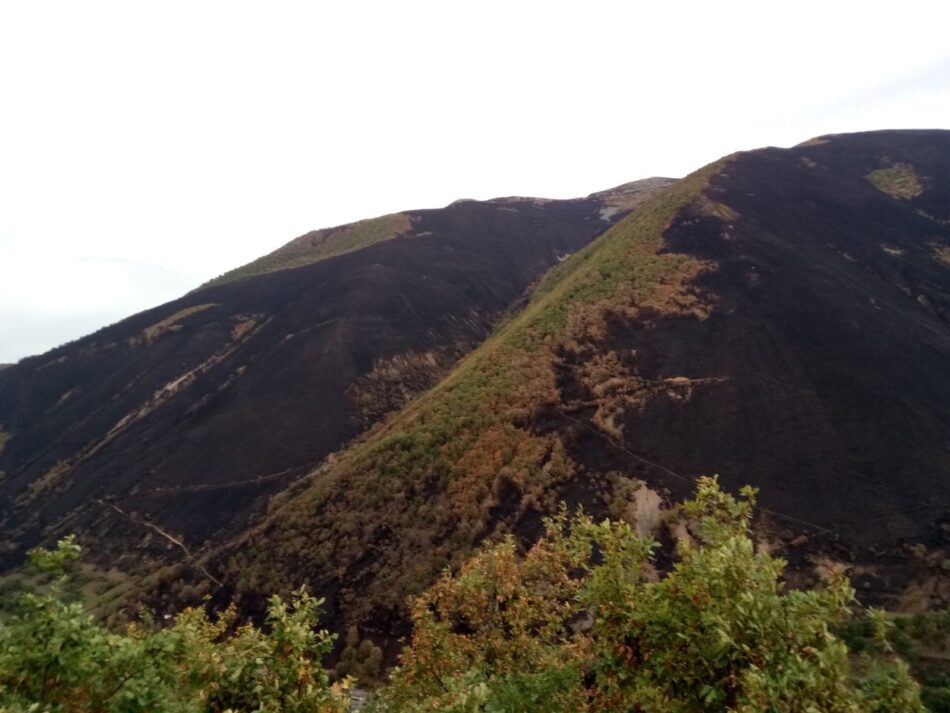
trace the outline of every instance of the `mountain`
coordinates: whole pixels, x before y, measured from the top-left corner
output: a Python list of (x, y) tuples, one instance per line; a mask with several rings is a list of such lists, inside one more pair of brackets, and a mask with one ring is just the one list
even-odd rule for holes
[(656, 178), (569, 202), (512, 198), (403, 213), (307, 235), (172, 302), (0, 373), (0, 506), (7, 568), (14, 565), (24, 547), (76, 530), (105, 563), (137, 574), (134, 599), (171, 607), (198, 602), (206, 592), (259, 613), (267, 595), (305, 584), (322, 597), (334, 628), (359, 623), (363, 634), (392, 647), (407, 631), (406, 595), (422, 591), (444, 567), (459, 565), (480, 543), (512, 533), (524, 546), (538, 537), (543, 517), (565, 503), (600, 517), (627, 518), (668, 547), (678, 534), (667, 505), (691, 493), (697, 475), (716, 473), (730, 491), (749, 483), (760, 489), (759, 539), (791, 562), (793, 578), (806, 582), (823, 570), (848, 567), (864, 598), (908, 609), (948, 602), (950, 477), (950, 131), (885, 131), (820, 137), (790, 149), (770, 148), (730, 155), (675, 183)]
[(411, 211), (306, 234), (264, 258), (222, 276), (190, 294), (0, 372), (0, 537), (5, 567), (20, 563), (24, 549), (74, 530), (95, 544), (101, 559), (128, 569), (171, 559), (241, 531), (271, 496), (320, 463), (332, 452), (438, 381), (461, 356), (479, 344), (552, 265), (580, 248), (672, 179), (650, 179), (577, 200), (514, 198), (458, 202), (444, 209)]
[[(728, 156), (666, 189), (548, 274), (529, 304), (431, 390), (270, 502), (269, 516), (233, 541), (201, 558), (249, 608), (266, 592), (306, 581), (326, 598), (331, 619), (356, 622), (381, 641), (405, 635), (405, 596), (420, 591), (445, 566), (458, 565), (479, 542), (511, 532), (527, 543), (537, 535), (541, 518), (564, 501), (600, 516), (629, 517), (665, 538), (663, 501), (685, 496), (699, 474), (718, 473), (725, 487), (757, 486), (766, 516), (760, 534), (804, 571), (849, 564), (865, 594), (912, 607), (946, 601), (946, 578), (927, 567), (944, 562), (950, 487), (950, 343), (950, 131), (903, 131), (820, 137), (791, 149), (771, 148)], [(175, 590), (174, 576), (160, 588), (166, 595)]]

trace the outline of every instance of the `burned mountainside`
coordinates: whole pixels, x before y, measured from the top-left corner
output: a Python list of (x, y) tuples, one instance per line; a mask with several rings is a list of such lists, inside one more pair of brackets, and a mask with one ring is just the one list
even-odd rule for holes
[(266, 596), (305, 584), (322, 598), (333, 628), (359, 624), (364, 635), (393, 647), (407, 632), (406, 596), (422, 592), (445, 566), (458, 566), (480, 543), (513, 533), (524, 546), (539, 536), (542, 519), (564, 503), (595, 515), (634, 520), (639, 531), (672, 542), (666, 506), (692, 492), (696, 476), (715, 473), (730, 491), (748, 483), (761, 489), (759, 537), (792, 561), (793, 576), (806, 581), (822, 568), (849, 566), (864, 599), (904, 608), (945, 604), (950, 466), (950, 131), (888, 131), (820, 137), (790, 149), (770, 148), (731, 155), (677, 182), (650, 179), (575, 201), (460, 201), (440, 211), (414, 211), (310, 233), (182, 298), (0, 373), (0, 492), (7, 567), (15, 565), (23, 548), (74, 530), (109, 562), (142, 575), (133, 601), (173, 608), (198, 602), (205, 591), (259, 614)]
[(332, 452), (434, 383), (463, 355), (479, 344), (549, 267), (584, 245), (671, 179), (648, 179), (584, 199), (555, 201), (521, 198), (458, 202), (444, 209), (413, 211), (306, 234), (260, 260), (226, 274), (194, 292), (0, 372), (0, 538), (5, 567), (18, 566), (24, 549), (75, 531), (100, 554), (102, 561), (124, 569), (151, 571), (150, 560), (173, 561), (243, 529), (268, 498), (316, 466)]
[(765, 149), (730, 156), (671, 186), (550, 273), (521, 313), (459, 364), (438, 386), (273, 500), (267, 518), (230, 544), (201, 558), (249, 608), (265, 592), (305, 582), (327, 599), (331, 620), (357, 622), (379, 640), (405, 635), (405, 596), (421, 591), (444, 566), (460, 564), (478, 543), (512, 531), (526, 544), (538, 534), (540, 519), (564, 501), (599, 516), (628, 517), (664, 538), (662, 500), (683, 497), (700, 474), (719, 473), (725, 487), (758, 486), (765, 514), (761, 532), (805, 571), (850, 559), (865, 597), (895, 605), (915, 586), (920, 605), (943, 602), (946, 582), (928, 569), (946, 543), (943, 525), (950, 499), (950, 329), (946, 320), (950, 299), (950, 132), (906, 131), (823, 137), (791, 149)]

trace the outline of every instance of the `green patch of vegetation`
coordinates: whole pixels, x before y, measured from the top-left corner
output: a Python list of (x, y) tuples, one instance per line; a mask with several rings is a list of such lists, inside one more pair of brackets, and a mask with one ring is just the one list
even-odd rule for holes
[[(80, 551), (73, 537), (62, 539), (55, 550), (31, 550), (28, 566), (46, 581), (42, 590), (20, 593), (10, 615), (0, 621), (0, 712), (25, 713), (340, 713), (349, 710), (352, 675), (378, 686), (365, 710), (369, 713), (455, 712), (584, 713), (619, 711), (702, 713), (709, 711), (811, 713), (923, 713), (920, 688), (890, 645), (913, 656), (917, 646), (943, 646), (950, 623), (946, 614), (889, 621), (880, 612), (858, 610), (851, 585), (843, 575), (832, 575), (815, 591), (786, 590), (781, 579), (786, 563), (755, 547), (751, 533), (755, 491), (746, 487), (740, 499), (722, 491), (715, 478), (699, 478), (695, 497), (671, 513), (680, 536), (673, 568), (661, 574), (653, 563), (654, 542), (625, 521), (597, 523), (583, 514), (569, 517), (564, 507), (545, 521), (543, 535), (523, 556), (511, 536), (482, 550), (456, 571), (449, 571), (412, 602), (413, 635), (386, 683), (380, 681), (381, 650), (351, 627), (335, 673), (324, 668), (334, 637), (315, 628), (321, 602), (298, 589), (287, 601), (273, 595), (264, 627), (238, 623), (233, 606), (211, 618), (203, 608), (188, 608), (162, 625), (147, 615), (120, 631), (103, 626), (65, 592)], [(937, 711), (945, 710), (945, 685), (925, 688)]]
[[(272, 591), (306, 576), (318, 582), (337, 580), (345, 584), (339, 596), (352, 624), (364, 621), (380, 611), (405, 613), (405, 595), (420, 591), (445, 564), (459, 564), (485, 536), (503, 535), (518, 517), (530, 511), (550, 512), (557, 506), (556, 486), (572, 478), (575, 467), (556, 434), (535, 432), (524, 426), (538, 410), (560, 401), (555, 374), (558, 350), (600, 337), (608, 312), (630, 315), (683, 314), (699, 306), (685, 288), (707, 266), (685, 255), (661, 252), (665, 230), (681, 211), (693, 203), (722, 164), (714, 164), (672, 186), (583, 250), (566, 260), (544, 281), (525, 310), (455, 368), (446, 379), (388, 423), (312, 475), (302, 493), (274, 501), (270, 518), (232, 554), (224, 567), (242, 592)], [(345, 585), (358, 580), (359, 589)]]
[[(104, 616), (117, 610), (124, 602), (124, 597), (133, 590), (136, 584), (135, 578), (114, 568), (106, 570), (96, 567), (87, 561), (78, 561), (70, 566), (70, 576), (58, 584), (62, 595), (68, 601), (82, 603), (86, 610), (96, 616)], [(0, 576), (0, 617), (6, 616), (19, 597), (25, 594), (39, 594), (46, 590), (54, 580), (52, 576), (35, 568), (20, 568)]]
[(688, 535), (680, 540), (677, 561), (670, 572), (659, 576), (650, 559), (655, 542), (637, 537), (629, 523), (606, 521), (597, 525), (584, 515), (569, 521), (563, 513), (547, 522), (546, 533), (522, 559), (510, 538), (478, 554), (455, 574), (446, 572), (433, 588), (413, 602), (413, 637), (389, 683), (370, 704), (370, 711), (401, 713), (428, 711), (541, 711), (571, 713), (622, 711), (701, 713), (708, 711), (811, 713), (921, 712), (920, 691), (901, 659), (887, 649), (887, 620), (873, 611), (862, 617), (877, 648), (851, 649), (832, 629), (852, 623), (855, 593), (846, 579), (838, 575), (815, 591), (785, 591), (781, 578), (785, 563), (756, 548), (750, 534), (753, 491), (742, 501), (722, 492), (714, 479), (699, 479), (696, 498), (680, 507), (678, 518)]
[(12, 437), (1, 425), (0, 427), (0, 456), (2, 456), (5, 447)]
[(358, 627), (352, 626), (348, 629), (345, 641), (345, 646), (340, 655), (340, 659), (335, 668), (337, 675), (342, 678), (351, 677), (358, 681), (360, 685), (372, 688), (378, 687), (382, 681), (382, 663), (383, 655), (382, 650), (369, 639), (361, 639)]
[(266, 629), (237, 624), (234, 608), (211, 620), (202, 609), (187, 609), (178, 615), (171, 626), (161, 627), (147, 617), (119, 633), (98, 624), (81, 603), (69, 600), (64, 591), (70, 580), (67, 569), (80, 552), (72, 537), (62, 540), (56, 550), (32, 550), (29, 566), (53, 578), (42, 592), (21, 592), (14, 605), (12, 615), (0, 623), (0, 710), (15, 713), (217, 713), (221, 711), (268, 713), (344, 713), (349, 702), (345, 686), (333, 685), (321, 662), (333, 646), (330, 634), (313, 630), (320, 602), (300, 590), (287, 602), (275, 596), (270, 602)]
[(873, 171), (867, 174), (867, 178), (877, 189), (894, 197), (902, 199), (909, 200), (923, 193), (923, 187), (913, 166), (905, 163), (898, 163), (891, 166)]
[[(892, 616), (886, 632), (887, 644), (909, 664), (912, 673), (922, 686), (921, 698), (927, 709), (933, 713), (950, 713), (950, 610), (944, 610)], [(875, 648), (875, 623), (867, 616), (858, 616), (839, 629), (839, 633), (853, 651), (860, 652)]]
[(411, 230), (411, 219), (407, 214), (395, 213), (338, 227), (315, 231), (297, 238), (271, 253), (240, 267), (233, 269), (206, 283), (200, 287), (222, 284), (255, 275), (300, 267), (332, 257), (362, 249), (376, 243), (394, 238)]

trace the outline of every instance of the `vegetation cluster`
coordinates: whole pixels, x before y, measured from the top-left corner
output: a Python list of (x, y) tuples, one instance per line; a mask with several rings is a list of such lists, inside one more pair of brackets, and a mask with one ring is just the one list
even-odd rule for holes
[[(700, 479), (696, 496), (677, 510), (679, 533), (676, 562), (663, 572), (652, 557), (657, 544), (623, 520), (596, 522), (582, 514), (569, 517), (565, 509), (546, 521), (544, 535), (524, 554), (510, 537), (480, 552), (456, 572), (447, 570), (431, 589), (411, 601), (414, 630), (398, 666), (367, 703), (372, 713), (586, 711), (782, 713), (907, 713), (923, 711), (919, 688), (890, 642), (912, 654), (919, 641), (943, 641), (948, 619), (912, 619), (896, 628), (879, 612), (859, 610), (848, 580), (835, 574), (814, 591), (787, 591), (782, 585), (783, 562), (755, 545), (751, 533), (754, 492), (748, 488), (740, 499), (723, 492), (714, 479)], [(33, 550), (30, 565), (54, 577), (45, 593), (24, 593), (0, 626), (0, 710), (12, 713), (120, 711), (271, 712), (323, 713), (348, 710), (351, 674), (375, 681), (381, 652), (352, 629), (334, 675), (325, 667), (333, 637), (314, 630), (320, 602), (298, 590), (287, 603), (274, 596), (264, 627), (236, 623), (233, 608), (211, 618), (202, 609), (187, 609), (169, 623), (145, 619), (119, 634), (96, 623), (80, 603), (63, 598), (64, 572), (80, 550), (70, 537), (54, 551)], [(936, 690), (934, 711), (945, 710)]]
[[(750, 531), (754, 492), (747, 489), (742, 500), (721, 491), (714, 479), (700, 479), (696, 497), (679, 510), (681, 531), (675, 563), (668, 572), (658, 572), (650, 555), (657, 543), (637, 536), (630, 523), (606, 521), (598, 524), (583, 515), (569, 520), (564, 513), (549, 520), (544, 537), (521, 559), (510, 539), (480, 553), (456, 575), (447, 572), (432, 589), (413, 603), (414, 639), (388, 684), (375, 701), (373, 711), (639, 711), (643, 713), (697, 713), (705, 711), (810, 713), (923, 711), (918, 688), (903, 661), (893, 653), (886, 633), (890, 625), (880, 611), (858, 612), (852, 587), (842, 575), (830, 575), (822, 588), (811, 591), (784, 591), (781, 578), (784, 562), (755, 547)], [(862, 650), (852, 649), (836, 632), (858, 620), (866, 636)]]
[(170, 626), (146, 616), (121, 632), (112, 631), (89, 614), (83, 603), (66, 596), (69, 563), (79, 556), (80, 549), (72, 536), (61, 541), (55, 551), (32, 550), (27, 566), (51, 578), (41, 592), (23, 592), (9, 608), (0, 624), (0, 713), (218, 713), (224, 711), (255, 711), (261, 713), (328, 713), (348, 711), (347, 681), (332, 684), (322, 662), (332, 648), (333, 636), (313, 629), (321, 603), (301, 590), (286, 602), (278, 597), (271, 598), (265, 628), (238, 623), (233, 607), (211, 618), (203, 608), (191, 608), (179, 613)]
[(923, 193), (923, 186), (913, 166), (905, 163), (898, 163), (893, 165), (874, 170), (867, 175), (867, 179), (879, 190), (900, 199), (910, 200)]
[(310, 232), (297, 238), (274, 251), (247, 264), (231, 270), (207, 282), (203, 287), (231, 282), (255, 275), (300, 267), (328, 258), (362, 249), (378, 242), (394, 238), (408, 231), (411, 227), (411, 220), (408, 215), (396, 213), (337, 227)]

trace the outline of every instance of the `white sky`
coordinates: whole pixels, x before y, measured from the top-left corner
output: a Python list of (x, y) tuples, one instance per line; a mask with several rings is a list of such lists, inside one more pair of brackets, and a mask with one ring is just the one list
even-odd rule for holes
[(443, 206), (459, 197), (485, 198), (509, 194), (572, 197), (651, 175), (679, 176), (734, 150), (795, 143), (822, 133), (884, 128), (950, 128), (950, 4), (944, 0), (889, 2), (515, 2), (229, 2), (3, 0), (0, 4), (0, 363), (45, 350), (144, 308), (157, 305), (306, 231), (403, 209)]

